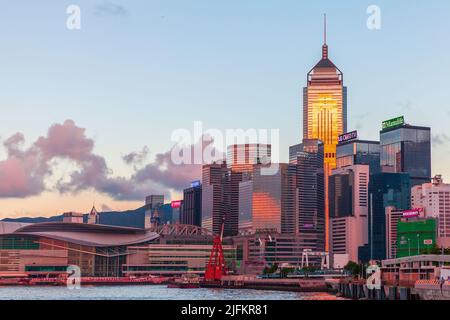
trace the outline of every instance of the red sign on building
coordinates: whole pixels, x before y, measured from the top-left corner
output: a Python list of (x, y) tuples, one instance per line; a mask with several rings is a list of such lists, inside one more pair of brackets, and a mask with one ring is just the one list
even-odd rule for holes
[(416, 208), (418, 209), (407, 210), (403, 212), (403, 217), (405, 218), (409, 218), (416, 217), (420, 216), (423, 211), (423, 209), (421, 208)]
[(171, 202), (171, 206), (173, 209), (177, 209), (181, 207), (182, 201), (183, 200), (175, 200), (177, 201), (173, 201)]

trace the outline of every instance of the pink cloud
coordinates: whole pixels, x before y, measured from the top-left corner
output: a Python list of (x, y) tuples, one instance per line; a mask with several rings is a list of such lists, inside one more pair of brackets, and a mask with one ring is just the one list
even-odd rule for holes
[[(146, 165), (140, 169), (134, 168), (135, 172), (129, 177), (120, 177), (112, 176), (112, 170), (108, 167), (105, 159), (101, 156), (93, 153), (95, 142), (86, 136), (86, 130), (77, 126), (72, 120), (68, 120), (61, 124), (55, 124), (50, 127), (45, 137), (39, 137), (27, 150), (21, 150), (25, 140), (23, 134), (17, 133), (6, 140), (3, 144), (7, 154), (7, 158), (0, 162), (0, 197), (7, 198), (22, 198), (41, 194), (45, 190), (57, 190), (62, 193), (76, 193), (83, 190), (93, 189), (119, 200), (141, 200), (147, 195), (153, 193), (167, 194), (170, 189), (179, 191), (188, 186), (190, 181), (199, 179), (201, 175), (201, 164), (185, 165), (175, 165), (171, 160), (171, 150), (157, 155), (154, 162)], [(72, 161), (78, 166), (78, 170), (73, 171), (68, 175), (69, 180), (61, 178), (54, 186), (45, 186), (44, 182), (47, 177), (52, 175), (51, 164), (54, 159), (66, 159)], [(142, 152), (134, 152), (123, 158), (129, 164), (143, 163), (148, 152), (146, 146)], [(190, 150), (194, 151), (195, 145), (192, 145)], [(197, 145), (203, 142), (200, 140)], [(203, 144), (203, 149), (207, 146)]]

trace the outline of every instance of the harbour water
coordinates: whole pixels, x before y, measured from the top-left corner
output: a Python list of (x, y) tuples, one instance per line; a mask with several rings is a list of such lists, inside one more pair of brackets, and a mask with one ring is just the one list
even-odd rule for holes
[(0, 300), (334, 300), (338, 299), (334, 295), (326, 293), (306, 293), (254, 290), (230, 289), (208, 289), (204, 288), (188, 289), (180, 289), (168, 288), (165, 286), (153, 286), (146, 285), (142, 286), (87, 286), (80, 289), (68, 289), (67, 287), (49, 286), (44, 287), (40, 286), (26, 287), (27, 286), (0, 287)]

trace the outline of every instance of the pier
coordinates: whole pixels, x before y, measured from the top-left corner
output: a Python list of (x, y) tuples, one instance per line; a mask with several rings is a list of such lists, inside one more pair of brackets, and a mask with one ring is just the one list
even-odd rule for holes
[(301, 292), (332, 292), (332, 288), (328, 286), (324, 278), (320, 279), (317, 278), (313, 279), (262, 279), (250, 276), (224, 276), (220, 282), (215, 284), (216, 287), (231, 289), (243, 289), (266, 290), (282, 291)]

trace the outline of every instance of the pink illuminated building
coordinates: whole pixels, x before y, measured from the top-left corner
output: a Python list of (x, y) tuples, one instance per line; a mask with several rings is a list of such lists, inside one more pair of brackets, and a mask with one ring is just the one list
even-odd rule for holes
[(333, 259), (341, 261), (344, 260), (358, 262), (358, 248), (368, 243), (368, 219), (369, 197), (368, 193), (369, 177), (369, 165), (353, 165), (333, 170), (329, 183), (330, 215), (330, 223), (331, 227), (330, 234), (330, 247)]

